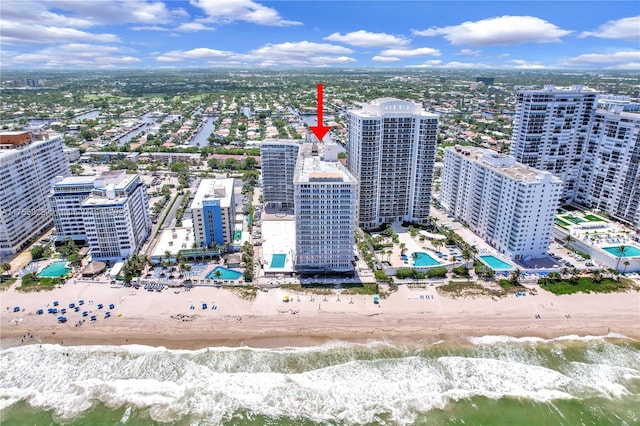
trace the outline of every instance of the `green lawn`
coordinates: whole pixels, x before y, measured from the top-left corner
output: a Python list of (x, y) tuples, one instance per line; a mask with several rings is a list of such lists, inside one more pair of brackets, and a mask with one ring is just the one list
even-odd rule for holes
[(577, 224), (585, 222), (585, 221), (579, 218), (572, 216), (570, 216), (566, 215), (568, 216), (563, 216), (562, 219), (563, 219), (574, 224)]
[(572, 294), (580, 292), (587, 293), (604, 293), (617, 292), (638, 289), (631, 280), (621, 279), (619, 281), (609, 278), (604, 279), (599, 283), (594, 282), (591, 277), (580, 277), (575, 284), (566, 279), (562, 279), (558, 281), (543, 278), (538, 281), (540, 287), (557, 295)]
[(567, 227), (571, 226), (570, 225), (569, 223), (559, 218), (555, 218), (555, 223), (566, 228)]
[(584, 216), (584, 218), (591, 222), (605, 222), (605, 220), (604, 219), (597, 216), (590, 214), (588, 214)]

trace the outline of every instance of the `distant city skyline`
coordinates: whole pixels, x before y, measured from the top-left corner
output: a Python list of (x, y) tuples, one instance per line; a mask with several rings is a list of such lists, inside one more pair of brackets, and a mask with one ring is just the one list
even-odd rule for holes
[(636, 1), (514, 1), (448, 1), (269, 1), (235, 0), (148, 1), (142, 0), (108, 1), (31, 1), (5, 0), (0, 3), (0, 58), (3, 68), (89, 69), (222, 67), (257, 68), (292, 67), (494, 68), (517, 69), (613, 69), (640, 70), (640, 4)]

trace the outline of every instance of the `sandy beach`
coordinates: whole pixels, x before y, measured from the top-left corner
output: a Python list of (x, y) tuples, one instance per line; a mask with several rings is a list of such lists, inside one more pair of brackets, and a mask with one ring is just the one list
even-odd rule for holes
[[(67, 284), (50, 292), (23, 293), (10, 289), (0, 294), (1, 335), (3, 346), (40, 343), (61, 343), (67, 345), (98, 344), (142, 344), (172, 348), (193, 349), (214, 346), (245, 346), (262, 347), (309, 346), (333, 340), (366, 341), (386, 339), (399, 342), (426, 342), (442, 340), (461, 340), (471, 336), (497, 335), (550, 338), (568, 335), (605, 335), (614, 333), (640, 340), (640, 292), (556, 296), (540, 289), (537, 294), (518, 297), (512, 295), (494, 300), (486, 297), (453, 299), (439, 295), (434, 287), (412, 289), (402, 286), (388, 298), (375, 305), (372, 296), (350, 295), (315, 295), (275, 289), (259, 293), (253, 301), (244, 300), (231, 290), (197, 287), (190, 290), (153, 292), (93, 284)], [(63, 324), (57, 322), (58, 315), (46, 314), (55, 301), (59, 302), (58, 308), (67, 307), (67, 322)], [(85, 300), (78, 313), (67, 306)], [(44, 309), (44, 315), (36, 315), (36, 309)], [(90, 315), (96, 315), (96, 322), (89, 322)], [(282, 300), (287, 294), (291, 300), (287, 303)], [(89, 316), (83, 318), (82, 311), (89, 311)], [(105, 318), (105, 311), (110, 311), (111, 317)], [(19, 312), (12, 312), (17, 305)]]

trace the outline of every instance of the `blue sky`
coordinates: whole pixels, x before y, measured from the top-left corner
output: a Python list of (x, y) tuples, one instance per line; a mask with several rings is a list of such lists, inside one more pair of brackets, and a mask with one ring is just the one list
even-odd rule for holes
[(543, 69), (547, 68), (640, 70), (640, 5), (639, 1), (403, 1), (317, 1), (205, 0), (163, 1), (131, 0), (53, 0), (49, 1), (1, 0), (0, 5), (0, 59), (3, 68), (46, 68), (63, 69), (86, 68), (143, 68), (232, 67), (250, 68), (289, 67), (382, 67)]

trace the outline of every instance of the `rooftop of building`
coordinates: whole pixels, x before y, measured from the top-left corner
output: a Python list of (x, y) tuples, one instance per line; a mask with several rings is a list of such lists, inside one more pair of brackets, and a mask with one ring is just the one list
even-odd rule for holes
[(437, 118), (438, 114), (430, 113), (424, 110), (420, 104), (414, 102), (386, 97), (376, 99), (368, 103), (362, 104), (360, 109), (349, 110), (349, 113), (363, 117), (379, 117), (385, 115), (417, 115), (423, 117)]
[(337, 152), (335, 149), (335, 143), (331, 142), (327, 143), (306, 143), (302, 145), (297, 161), (294, 182), (335, 182), (356, 183), (357, 181), (353, 176), (337, 159)]
[(192, 203), (191, 208), (202, 208), (203, 201), (212, 200), (219, 200), (222, 207), (229, 207), (231, 204), (231, 199), (233, 192), (234, 178), (226, 178), (224, 179), (204, 179), (201, 181)]
[(542, 92), (555, 93), (553, 92), (572, 93), (597, 93), (597, 90), (587, 87), (581, 85), (561, 86), (545, 85), (541, 88), (535, 89), (529, 88), (517, 90), (520, 92), (531, 93)]
[(193, 248), (194, 236), (193, 228), (190, 221), (189, 226), (171, 228), (163, 230), (155, 246), (151, 255), (152, 258), (160, 258), (165, 256), (166, 251), (176, 256), (180, 250), (190, 249)]
[(285, 146), (299, 146), (302, 142), (302, 140), (280, 139), (265, 139), (258, 144), (261, 146), (276, 146), (280, 145)]
[(455, 145), (457, 146), (444, 148), (445, 150), (470, 159), (513, 179), (528, 183), (550, 182), (551, 183), (562, 183), (561, 179), (553, 175), (549, 172), (532, 168), (516, 161), (514, 157), (494, 151), (489, 149), (477, 147)]

